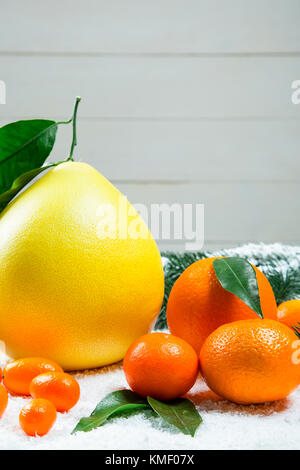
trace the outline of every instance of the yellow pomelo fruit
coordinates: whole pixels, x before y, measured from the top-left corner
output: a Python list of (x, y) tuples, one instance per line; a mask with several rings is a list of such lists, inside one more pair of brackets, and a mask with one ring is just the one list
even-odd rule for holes
[[(0, 218), (0, 339), (5, 342), (8, 354), (12, 357), (39, 356), (51, 358), (67, 370), (97, 367), (121, 360), (130, 344), (138, 337), (148, 331), (160, 310), (163, 298), (164, 282), (162, 263), (157, 246), (141, 217), (117, 189), (89, 164), (69, 162), (57, 166), (26, 190), (7, 207)], [(115, 208), (123, 238), (104, 235), (101, 228), (108, 212), (103, 211), (103, 204)], [(120, 197), (129, 212), (125, 217), (120, 215)]]

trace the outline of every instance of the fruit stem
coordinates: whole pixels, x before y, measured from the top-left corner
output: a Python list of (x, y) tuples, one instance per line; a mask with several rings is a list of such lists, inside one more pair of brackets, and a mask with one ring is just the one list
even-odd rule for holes
[(75, 148), (77, 144), (77, 126), (76, 128), (77, 122), (77, 114), (78, 106), (81, 100), (81, 97), (77, 96), (76, 99), (75, 103), (72, 117), (70, 120), (70, 122), (72, 122), (73, 131), (73, 135), (71, 147), (69, 156), (67, 160), (68, 161), (74, 161), (73, 154)]

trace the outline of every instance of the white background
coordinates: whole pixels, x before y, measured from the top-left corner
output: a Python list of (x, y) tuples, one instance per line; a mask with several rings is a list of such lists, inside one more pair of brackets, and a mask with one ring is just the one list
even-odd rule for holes
[[(299, 204), (300, 150), (300, 106), (291, 103), (291, 82), (300, 78), (300, 0), (53, 0), (47, 3), (36, 0), (0, 0), (0, 79), (7, 83), (7, 105), (0, 105), (0, 124), (23, 118), (41, 117), (63, 119), (69, 118), (76, 94), (82, 96), (78, 129), (79, 146), (75, 158), (91, 163), (125, 193), (132, 202), (157, 202), (205, 203), (205, 248), (226, 247), (249, 241), (282, 242), (296, 244), (300, 241)], [(67, 155), (71, 129), (60, 129), (54, 157), (63, 158)], [(159, 247), (183, 249), (179, 243), (163, 242)]]

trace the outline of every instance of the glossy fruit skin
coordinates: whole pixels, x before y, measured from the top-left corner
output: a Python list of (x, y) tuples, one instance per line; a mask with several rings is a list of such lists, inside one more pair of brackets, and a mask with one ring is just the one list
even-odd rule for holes
[(300, 323), (300, 300), (296, 299), (292, 300), (281, 303), (278, 307), (277, 316), (277, 320), (282, 323), (290, 327), (292, 327)]
[(43, 398), (52, 402), (56, 408), (56, 411), (65, 412), (75, 406), (80, 397), (80, 388), (78, 383), (74, 377), (69, 374), (58, 372), (48, 372), (50, 373), (45, 373), (38, 376), (33, 379), (30, 385), (30, 392), (33, 398)]
[[(194, 263), (187, 268), (176, 281), (171, 291), (167, 306), (167, 319), (170, 332), (182, 338), (191, 344), (198, 354), (207, 336), (217, 328), (223, 324), (239, 320), (257, 318), (257, 314), (250, 309), (246, 304), (233, 294), (225, 290), (219, 282), (213, 268), (213, 261), (218, 258), (207, 258)], [(277, 307), (275, 298), (270, 284), (262, 272), (253, 266), (256, 272), (257, 279), (264, 318), (270, 318), (276, 320), (277, 316)]]
[[(0, 217), (0, 308), (4, 313), (0, 319), (0, 339), (4, 340), (9, 356), (14, 358), (45, 355), (57, 362), (66, 370), (74, 370), (98, 367), (121, 360), (132, 341), (149, 330), (160, 310), (164, 291), (164, 275), (160, 254), (154, 240), (141, 218), (129, 203), (121, 200), (125, 205), (125, 221), (128, 225), (124, 238), (101, 238), (102, 204), (118, 209), (121, 195), (115, 187), (90, 165), (83, 163), (67, 162), (51, 170), (14, 200), (3, 212)], [(133, 220), (139, 223), (148, 238), (135, 239), (130, 231), (130, 224)], [(122, 206), (116, 219), (122, 226)], [(126, 217), (129, 207), (132, 212)]]
[(300, 382), (300, 378), (299, 341), (294, 333), (289, 327), (273, 320), (258, 320), (239, 321), (223, 325), (213, 332), (206, 340), (201, 350), (200, 357), (200, 369), (209, 387), (217, 394), (233, 402), (243, 404), (251, 404), (269, 402), (284, 398), (296, 388)]
[(187, 393), (194, 384), (196, 380), (199, 367), (197, 355), (191, 346), (180, 338), (168, 334), (160, 333), (152, 333), (138, 338), (130, 347), (125, 356), (123, 364), (124, 371), (128, 384), (132, 390), (142, 396), (149, 396), (163, 400), (168, 400), (179, 397)]
[(6, 365), (3, 371), (3, 383), (9, 392), (22, 395), (30, 395), (30, 384), (33, 378), (43, 373), (50, 371), (54, 371), (63, 372), (62, 368), (55, 362), (41, 357), (28, 357), (10, 362)]
[(19, 415), (19, 422), (21, 427), (25, 433), (29, 436), (43, 436), (49, 432), (56, 420), (56, 410), (54, 405), (50, 401), (43, 399), (33, 399), (24, 406), (21, 411)]
[(1, 383), (0, 386), (0, 418), (1, 418), (7, 406), (8, 400), (8, 395), (7, 391), (3, 385)]

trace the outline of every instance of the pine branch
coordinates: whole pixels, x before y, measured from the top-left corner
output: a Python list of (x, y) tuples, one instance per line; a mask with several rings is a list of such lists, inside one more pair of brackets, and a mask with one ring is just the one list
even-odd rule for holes
[(292, 327), (292, 328), (294, 331), (297, 337), (300, 339), (300, 323), (298, 323), (298, 324)]

